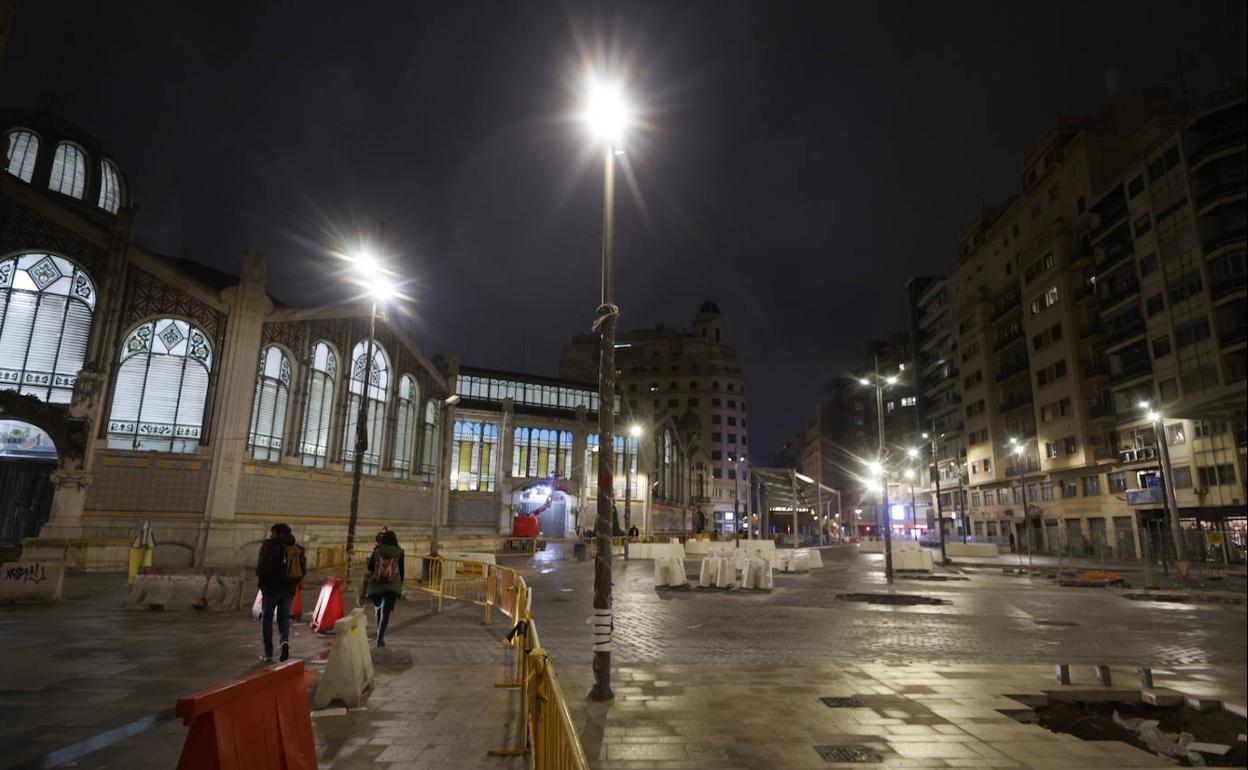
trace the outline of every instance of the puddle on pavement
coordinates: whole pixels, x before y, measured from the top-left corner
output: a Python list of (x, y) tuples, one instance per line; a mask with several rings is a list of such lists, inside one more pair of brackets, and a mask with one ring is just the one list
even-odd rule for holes
[(948, 600), (932, 597), (910, 594), (883, 594), (861, 593), (845, 593), (837, 594), (836, 598), (841, 601), (903, 606), (928, 605), (943, 605), (952, 604)]
[(1208, 711), (1199, 711), (1184, 705), (1159, 707), (1137, 702), (1066, 702), (1046, 703), (1043, 696), (1014, 696), (1009, 696), (1032, 708), (1015, 710), (1002, 709), (1001, 713), (1025, 724), (1037, 724), (1053, 732), (1067, 734), (1089, 741), (1122, 741), (1154, 754), (1158, 754), (1144, 739), (1146, 733), (1137, 731), (1141, 720), (1157, 722), (1154, 740), (1158, 739), (1172, 745), (1211, 744), (1231, 747), (1224, 755), (1219, 756), (1214, 753), (1197, 752), (1203, 765), (1184, 756), (1174, 757), (1180, 766), (1241, 767), (1248, 763), (1248, 744), (1237, 738), (1248, 729), (1248, 721), (1220, 708)]

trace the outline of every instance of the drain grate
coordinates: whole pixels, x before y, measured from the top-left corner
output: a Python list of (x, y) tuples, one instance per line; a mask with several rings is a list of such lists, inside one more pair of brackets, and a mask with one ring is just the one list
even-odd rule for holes
[(824, 705), (830, 708), (864, 708), (866, 705), (857, 698), (853, 696), (829, 696), (820, 698)]
[(815, 749), (823, 760), (830, 763), (878, 763), (882, 761), (881, 757), (870, 748), (860, 745), (815, 745)]

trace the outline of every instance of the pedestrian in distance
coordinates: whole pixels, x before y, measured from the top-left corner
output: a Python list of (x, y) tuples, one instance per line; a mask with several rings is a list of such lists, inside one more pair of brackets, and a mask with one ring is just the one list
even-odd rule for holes
[(276, 615), (279, 634), (280, 660), (285, 662), (289, 657), (290, 608), (296, 591), (306, 573), (306, 556), (302, 547), (298, 545), (290, 527), (282, 522), (271, 526), (269, 538), (261, 545), (256, 568), (259, 588), (262, 594), (262, 607), (261, 622), (264, 653), (259, 660), (267, 664), (273, 661), (273, 622)]
[(365, 588), (365, 595), (374, 604), (377, 626), (376, 646), (385, 647), (384, 639), (389, 620), (395, 604), (402, 591), (405, 576), (404, 561), (404, 552), (398, 544), (397, 534), (386, 529), (377, 535), (377, 544), (367, 563), (368, 573)]

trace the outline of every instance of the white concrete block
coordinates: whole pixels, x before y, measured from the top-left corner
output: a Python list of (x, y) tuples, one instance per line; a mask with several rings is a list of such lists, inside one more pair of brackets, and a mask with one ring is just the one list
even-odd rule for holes
[(65, 566), (63, 562), (51, 562), (36, 560), (25, 560), (0, 564), (0, 604), (18, 602), (54, 603), (62, 600)]
[(347, 707), (360, 707), (374, 683), (374, 669), (369, 644), (366, 633), (367, 617), (363, 608), (354, 608), (349, 616), (339, 619), (334, 626), (334, 638), (326, 665), (314, 697), (314, 707), (318, 709), (324, 708), (336, 701)]
[(241, 571), (223, 572), (211, 569), (185, 568), (181, 569), (143, 568), (139, 572), (134, 585), (124, 604), (128, 608), (139, 608), (173, 610), (196, 609), (214, 611), (229, 611), (236, 610), (243, 606), (243, 585), (245, 580), (254, 586), (254, 578), (243, 575)]

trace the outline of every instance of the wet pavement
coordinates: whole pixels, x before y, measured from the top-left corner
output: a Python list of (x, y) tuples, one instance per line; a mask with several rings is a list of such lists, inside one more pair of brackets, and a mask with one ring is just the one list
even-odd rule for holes
[[(885, 767), (1125, 767), (1153, 761), (1115, 747), (1090, 747), (1004, 717), (1008, 693), (1053, 689), (1052, 664), (1072, 663), (1076, 687), (1096, 687), (1090, 664), (1114, 665), (1116, 685), (1132, 685), (1135, 665), (1153, 666), (1158, 685), (1245, 702), (1245, 606), (1130, 601), (1124, 589), (1059, 588), (1041, 575), (1009, 576), (989, 567), (942, 572), (965, 580), (938, 582), (899, 580), (891, 589), (884, 583), (878, 557), (837, 548), (824, 550), (825, 568), (808, 574), (777, 575), (772, 594), (700, 589), (655, 591), (652, 561), (615, 562), (616, 701), (610, 705), (587, 705), (591, 563), (502, 559), (526, 572), (543, 645), (555, 661), (588, 754), (599, 768), (828, 767), (815, 746), (860, 745), (877, 754)], [(114, 575), (69, 575), (63, 605), (0, 607), (0, 768), (50, 766), (41, 759), (128, 726), (138, 734), (73, 760), (78, 768), (173, 768), (185, 733), (170, 711), (177, 697), (257, 671), (258, 628), (246, 613), (123, 611), (124, 579)], [(524, 767), (523, 759), (486, 757), (486, 750), (515, 744), (517, 693), (492, 687), (506, 675), (507, 652), (497, 649), (507, 620), (483, 626), (479, 608), (450, 605), (439, 617), (420, 596), (400, 604), (379, 663), (377, 687), (365, 711), (314, 720), (322, 769)], [(844, 602), (837, 594), (891, 592), (945, 598), (946, 605), (903, 607)], [(292, 647), (296, 656), (312, 656), (328, 644), (296, 624)], [(861, 709), (829, 710), (817, 698), (836, 695), (880, 696)], [(1014, 744), (1044, 743), (1028, 753)]]

